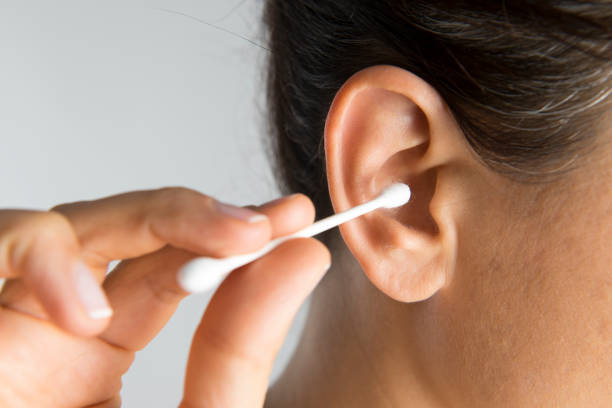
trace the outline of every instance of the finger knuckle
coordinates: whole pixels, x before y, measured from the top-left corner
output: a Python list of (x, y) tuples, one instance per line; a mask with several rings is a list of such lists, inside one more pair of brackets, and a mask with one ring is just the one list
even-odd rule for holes
[(21, 214), (12, 226), (10, 231), (5, 231), (0, 250), (0, 256), (2, 260), (2, 268), (13, 274), (22, 269), (32, 253), (48, 253), (50, 247), (56, 247), (61, 246), (72, 249), (77, 246), (78, 242), (69, 221), (61, 214), (50, 211), (35, 211), (25, 214)]
[(211, 208), (213, 204), (214, 199), (190, 188), (179, 186), (171, 186), (161, 188), (155, 191), (156, 196), (154, 200), (156, 202), (157, 208), (160, 211), (164, 214), (170, 214), (174, 215), (181, 214), (188, 208), (193, 208), (195, 203), (196, 205)]
[(41, 214), (39, 217), (37, 232), (41, 240), (47, 242), (51, 240), (56, 243), (59, 242), (66, 244), (75, 245), (78, 241), (78, 240), (70, 222), (65, 216), (56, 212), (50, 211)]
[(58, 212), (54, 211), (48, 211), (44, 212), (41, 212), (36, 215), (40, 227), (49, 230), (62, 230), (70, 227), (70, 223), (66, 217), (62, 214)]
[(187, 188), (178, 186), (170, 186), (168, 187), (164, 187), (154, 191), (152, 198), (148, 204), (148, 208), (144, 213), (145, 220), (155, 231), (161, 219), (162, 220), (169, 218), (176, 219), (181, 212), (182, 203), (186, 200), (186, 196), (188, 196), (189, 192)]
[(52, 238), (56, 239), (67, 234), (71, 235), (72, 231), (71, 224), (62, 214), (53, 211), (39, 212), (32, 212), (26, 216), (20, 218), (14, 226), (14, 230), (18, 233), (15, 235), (22, 237), (28, 237), (40, 241)]
[(170, 201), (182, 200), (187, 199), (198, 193), (196, 191), (184, 186), (166, 186), (154, 191), (157, 195), (157, 199), (163, 202)]
[(145, 279), (145, 283), (155, 301), (163, 305), (173, 304), (178, 302), (185, 297), (186, 293), (182, 291), (177, 287), (170, 286), (159, 279), (153, 274), (145, 274), (144, 279)]

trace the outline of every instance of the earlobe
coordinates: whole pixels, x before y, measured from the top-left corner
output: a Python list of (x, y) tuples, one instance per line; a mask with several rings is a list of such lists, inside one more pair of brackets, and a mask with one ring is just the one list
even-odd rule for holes
[(414, 196), (407, 205), (395, 210), (379, 210), (343, 225), (340, 230), (347, 245), (372, 283), (389, 296), (399, 301), (408, 302), (426, 299), (443, 287), (454, 267), (456, 248), (456, 220), (459, 208), (450, 204), (467, 192), (462, 190), (453, 169), (460, 171), (474, 161), (473, 155), (463, 139), (461, 131), (442, 99), (429, 85), (409, 72), (396, 67), (378, 66), (360, 71), (348, 80), (337, 94), (328, 115), (325, 132), (328, 183), (334, 210), (338, 212), (372, 199), (391, 183), (399, 181), (409, 184)]

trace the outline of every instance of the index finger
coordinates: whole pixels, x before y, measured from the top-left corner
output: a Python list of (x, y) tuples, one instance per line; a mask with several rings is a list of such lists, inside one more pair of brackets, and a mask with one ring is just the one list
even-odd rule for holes
[(253, 251), (263, 246), (270, 239), (271, 229), (269, 221), (265, 215), (246, 208), (230, 206), (194, 190), (182, 187), (167, 187), (159, 189), (129, 192), (91, 201), (83, 201), (55, 206), (51, 210), (64, 215), (71, 223), (79, 239), (85, 260), (91, 265), (98, 268), (106, 267), (110, 260), (132, 258), (156, 251), (167, 244), (203, 255), (222, 257), (238, 253)]
[[(146, 346), (167, 322), (174, 312), (180, 301), (188, 294), (178, 285), (176, 274), (180, 267), (193, 258), (193, 253), (168, 246), (151, 254), (121, 262), (105, 280), (104, 286), (115, 313), (110, 325), (100, 337), (110, 343), (131, 350), (138, 350)], [(313, 204), (305, 195), (293, 195), (256, 208), (270, 218), (274, 238), (292, 233), (312, 223), (315, 215)]]

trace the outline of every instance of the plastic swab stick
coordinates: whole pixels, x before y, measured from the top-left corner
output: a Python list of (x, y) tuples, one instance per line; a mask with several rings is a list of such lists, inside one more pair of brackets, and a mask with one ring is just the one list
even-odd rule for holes
[(293, 234), (272, 240), (260, 250), (250, 253), (222, 258), (201, 257), (195, 258), (184, 265), (179, 272), (177, 278), (180, 285), (183, 289), (191, 293), (208, 291), (223, 281), (226, 276), (234, 270), (251, 262), (263, 256), (282, 243), (289, 239), (311, 237), (365, 214), (380, 208), (394, 208), (402, 206), (409, 202), (411, 195), (411, 190), (406, 184), (396, 183), (385, 189), (379, 196), (372, 200), (342, 212), (316, 222)]

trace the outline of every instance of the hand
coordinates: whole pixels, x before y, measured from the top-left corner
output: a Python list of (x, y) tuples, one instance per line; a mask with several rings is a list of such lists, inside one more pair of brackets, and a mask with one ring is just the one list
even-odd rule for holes
[[(47, 212), (0, 210), (0, 276), (8, 278), (0, 297), (0, 407), (118, 407), (122, 376), (132, 363), (135, 352), (143, 348), (162, 329), (185, 294), (176, 283), (176, 272), (185, 262), (198, 255), (219, 257), (257, 250), (274, 237), (293, 232), (311, 223), (314, 217), (313, 205), (305, 196), (297, 195), (253, 209), (266, 216), (250, 222), (220, 211), (214, 200), (192, 190), (181, 188), (166, 188), (157, 190), (132, 192), (97, 200), (61, 205)], [(297, 239), (285, 243), (262, 258), (232, 273), (215, 293), (195, 334), (187, 370), (183, 407), (216, 406), (249, 407), (262, 405), (273, 360), (298, 308), (322, 276), (331, 258), (327, 249), (315, 239)], [(125, 259), (106, 277), (108, 264), (112, 259)], [(106, 311), (108, 302), (112, 307), (112, 317)], [(106, 294), (99, 290), (102, 282)]]

